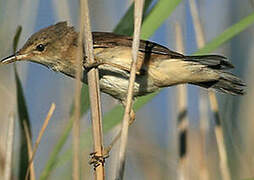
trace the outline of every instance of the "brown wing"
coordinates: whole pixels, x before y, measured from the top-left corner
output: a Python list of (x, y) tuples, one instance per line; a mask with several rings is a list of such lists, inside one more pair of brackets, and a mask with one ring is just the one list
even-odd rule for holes
[[(94, 48), (112, 48), (118, 46), (132, 47), (132, 42), (133, 38), (128, 36), (113, 34), (115, 33), (103, 32), (93, 32)], [(176, 52), (172, 51), (167, 48), (156, 43), (144, 40), (141, 40), (140, 43), (139, 51), (145, 53), (161, 55), (164, 55), (171, 58), (181, 58), (184, 56), (183, 55)]]

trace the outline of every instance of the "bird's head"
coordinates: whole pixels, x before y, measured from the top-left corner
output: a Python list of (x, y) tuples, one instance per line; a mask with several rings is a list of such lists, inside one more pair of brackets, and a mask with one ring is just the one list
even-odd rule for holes
[(77, 45), (77, 38), (78, 36), (73, 27), (68, 26), (66, 22), (60, 22), (56, 24), (40, 30), (31, 36), (20, 50), (14, 54), (1, 60), (0, 63), (4, 64), (8, 64), (13, 62), (26, 60), (42, 64), (48, 66), (53, 66), (58, 63), (62, 60), (71, 60), (73, 53), (73, 49), (76, 49)]

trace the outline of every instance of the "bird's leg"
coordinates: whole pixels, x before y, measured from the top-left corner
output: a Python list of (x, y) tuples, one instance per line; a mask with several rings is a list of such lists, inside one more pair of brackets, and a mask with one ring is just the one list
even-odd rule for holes
[(88, 62), (87, 60), (87, 56), (84, 57), (83, 65), (86, 70), (89, 71), (94, 68), (96, 68), (100, 65), (105, 64), (103, 62), (96, 60), (93, 62)]
[[(114, 138), (112, 142), (104, 149), (103, 154), (104, 155), (100, 156), (96, 155), (96, 152), (94, 152), (90, 153), (90, 157), (89, 164), (94, 166), (94, 171), (100, 164), (104, 165), (105, 161), (105, 159), (109, 157), (109, 154), (111, 150), (114, 145), (118, 140), (121, 136), (121, 130)], [(133, 109), (132, 108), (130, 114), (129, 125), (131, 125), (135, 120), (135, 113)]]
[[(121, 130), (114, 138), (112, 142), (104, 149), (104, 153), (107, 155), (108, 155), (114, 145), (118, 140), (121, 136)], [(134, 122), (136, 117), (135, 113), (133, 109), (131, 109), (129, 123), (129, 127)]]
[[(94, 152), (90, 153), (90, 157), (89, 164), (94, 166), (94, 170), (95, 169), (101, 164), (103, 164), (104, 166), (105, 160), (105, 159), (109, 157), (109, 154), (111, 150), (114, 145), (118, 140), (121, 136), (121, 130), (114, 138), (112, 142), (105, 148), (104, 147), (103, 155), (101, 156), (96, 155), (96, 152)], [(130, 114), (129, 125), (130, 125), (135, 121), (135, 117), (136, 117), (135, 113), (133, 109), (132, 108)]]

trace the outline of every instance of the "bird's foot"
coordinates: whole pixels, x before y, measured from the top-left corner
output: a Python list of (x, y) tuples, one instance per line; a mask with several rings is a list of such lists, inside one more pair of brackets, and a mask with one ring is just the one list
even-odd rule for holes
[(101, 65), (105, 63), (98, 61), (91, 62), (85, 61), (83, 64), (84, 68), (88, 71), (89, 71), (94, 68), (96, 68)]
[(89, 164), (92, 165), (93, 165), (95, 171), (97, 167), (101, 165), (104, 165), (105, 163), (105, 158), (106, 160), (109, 156), (109, 152), (105, 151), (104, 150), (103, 155), (97, 155), (97, 152), (94, 152), (90, 153), (90, 157)]

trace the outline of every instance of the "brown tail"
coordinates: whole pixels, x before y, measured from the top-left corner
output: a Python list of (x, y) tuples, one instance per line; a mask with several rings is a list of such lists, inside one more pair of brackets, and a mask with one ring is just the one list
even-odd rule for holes
[(230, 69), (235, 67), (228, 61), (226, 57), (219, 55), (201, 55), (199, 56), (185, 56), (184, 59), (186, 61), (198, 62), (199, 63), (206, 66), (211, 68), (214, 69)]
[(245, 88), (246, 84), (240, 79), (234, 75), (228, 72), (223, 71), (226, 69), (230, 69), (234, 67), (224, 56), (216, 55), (206, 55), (202, 56), (186, 56), (184, 60), (189, 61), (197, 62), (203, 65), (208, 66), (206, 67), (213, 70), (220, 75), (219, 79), (211, 81), (195, 83), (192, 84), (207, 88), (212, 88), (228, 94), (237, 95), (241, 95), (245, 94)]
[(196, 85), (207, 88), (212, 88), (228, 94), (237, 95), (244, 95), (245, 93), (245, 86), (246, 86), (244, 82), (234, 75), (230, 73), (226, 72), (219, 72), (220, 74), (220, 78), (217, 80), (205, 82), (196, 83), (195, 85)]

